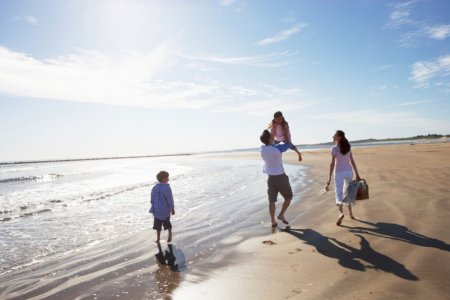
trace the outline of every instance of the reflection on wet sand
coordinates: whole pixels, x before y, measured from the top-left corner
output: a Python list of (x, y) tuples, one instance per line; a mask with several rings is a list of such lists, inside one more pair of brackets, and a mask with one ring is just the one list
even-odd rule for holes
[(161, 246), (158, 242), (158, 253), (154, 255), (158, 264), (158, 269), (154, 272), (154, 276), (155, 280), (158, 285), (158, 289), (160, 296), (164, 299), (171, 299), (171, 295), (173, 292), (179, 285), (181, 281), (181, 275), (180, 270), (185, 270), (185, 260), (183, 252), (179, 249), (176, 249), (172, 244), (168, 244), (168, 248), (164, 253)]

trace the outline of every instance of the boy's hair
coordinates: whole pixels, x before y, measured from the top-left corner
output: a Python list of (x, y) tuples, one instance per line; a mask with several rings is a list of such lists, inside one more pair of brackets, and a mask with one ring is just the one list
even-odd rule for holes
[(160, 182), (161, 182), (167, 178), (169, 177), (169, 173), (166, 171), (160, 171), (156, 176), (157, 180)]
[(268, 130), (264, 130), (260, 137), (260, 139), (263, 144), (268, 145), (270, 142), (270, 137), (271, 135), (269, 131)]

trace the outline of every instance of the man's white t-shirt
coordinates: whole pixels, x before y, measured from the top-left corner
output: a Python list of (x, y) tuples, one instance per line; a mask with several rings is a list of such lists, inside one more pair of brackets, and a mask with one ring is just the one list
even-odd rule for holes
[(281, 175), (285, 173), (282, 160), (282, 152), (286, 151), (290, 148), (290, 144), (273, 144), (271, 145), (265, 145), (261, 146), (260, 151), (262, 157), (265, 163), (263, 172), (269, 175)]

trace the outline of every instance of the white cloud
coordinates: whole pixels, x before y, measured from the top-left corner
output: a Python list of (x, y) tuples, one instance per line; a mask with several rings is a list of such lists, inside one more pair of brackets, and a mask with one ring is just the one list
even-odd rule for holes
[(17, 21), (25, 21), (34, 26), (38, 25), (38, 21), (36, 17), (29, 15), (25, 15), (27, 16), (14, 16), (12, 19), (12, 20)]
[(392, 105), (391, 107), (399, 107), (410, 106), (424, 104), (435, 102), (436, 102), (436, 100), (432, 100), (428, 99), (430, 100), (420, 100), (416, 101), (404, 102)]
[(413, 63), (410, 79), (416, 82), (416, 86), (422, 88), (426, 88), (430, 87), (430, 83), (433, 78), (439, 78), (448, 77), (450, 70), (450, 54), (448, 55), (439, 57), (436, 61), (421, 61)]
[(440, 25), (436, 26), (427, 27), (426, 32), (430, 38), (438, 40), (443, 40), (450, 36), (450, 25)]
[(387, 64), (379, 66), (375, 68), (374, 67), (374, 71), (383, 71), (391, 68), (391, 65)]
[(326, 119), (335, 121), (341, 123), (352, 123), (360, 125), (383, 126), (387, 126), (409, 128), (415, 128), (430, 132), (441, 131), (446, 131), (450, 130), (450, 122), (443, 120), (423, 118), (411, 112), (385, 112), (378, 110), (359, 110), (361, 111), (339, 112), (316, 115), (311, 117), (313, 119)]
[(237, 65), (267, 67), (278, 67), (287, 65), (293, 62), (286, 60), (299, 54), (296, 52), (282, 51), (284, 52), (279, 52), (262, 55), (250, 56), (198, 56), (192, 56), (181, 54), (179, 56), (187, 59), (206, 62), (233, 65)]
[(308, 24), (304, 23), (298, 23), (300, 24), (296, 24), (289, 28), (279, 32), (275, 35), (267, 38), (265, 38), (257, 42), (257, 45), (262, 46), (264, 46), (275, 43), (280, 42), (289, 38), (295, 34), (299, 32), (308, 26)]
[(219, 2), (221, 6), (229, 6), (235, 3), (237, 1), (235, 0), (220, 0)]
[[(180, 57), (171, 51), (172, 47), (168, 43), (163, 43), (149, 53), (130, 52), (117, 57), (109, 56), (103, 53), (78, 49), (70, 55), (45, 59), (38, 59), (24, 53), (16, 52), (0, 46), (0, 94), (22, 97), (104, 104), (151, 108), (178, 108), (205, 109), (250, 114), (263, 112), (262, 102), (273, 110), (277, 107), (303, 108), (306, 102), (301, 100), (304, 92), (298, 88), (282, 87), (263, 83), (252, 86), (245, 86), (226, 83), (211, 79), (197, 78), (186, 80), (171, 80), (170, 75), (180, 67), (176, 62)], [(244, 62), (238, 59), (238, 63)]]
[(392, 9), (389, 18), (389, 20), (385, 26), (385, 28), (394, 29), (407, 28), (407, 31), (402, 33), (396, 41), (403, 48), (410, 48), (419, 46), (425, 39), (444, 40), (450, 36), (450, 25), (446, 24), (436, 25), (430, 24), (426, 21), (413, 19), (411, 15), (414, 5), (418, 1), (409, 1), (405, 2), (400, 2), (389, 5)]
[(386, 25), (387, 28), (398, 28), (404, 25), (415, 23), (415, 21), (410, 18), (410, 16), (412, 8), (416, 1), (414, 0), (410, 1), (398, 2), (396, 3), (388, 5), (393, 8), (389, 16), (389, 21)]

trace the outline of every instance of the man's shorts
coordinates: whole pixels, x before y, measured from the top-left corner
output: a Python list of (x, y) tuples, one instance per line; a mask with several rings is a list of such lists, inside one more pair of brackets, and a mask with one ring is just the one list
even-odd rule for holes
[(165, 230), (172, 229), (172, 225), (170, 221), (170, 215), (167, 219), (163, 220), (157, 219), (159, 218), (154, 218), (154, 222), (153, 229), (158, 230), (156, 231), (161, 231), (163, 225), (164, 229)]
[(289, 177), (285, 174), (281, 174), (283, 175), (269, 175), (267, 182), (268, 184), (268, 196), (269, 202), (277, 202), (277, 197), (279, 192), (286, 200), (291, 200), (293, 196), (293, 194), (291, 186), (289, 182)]

